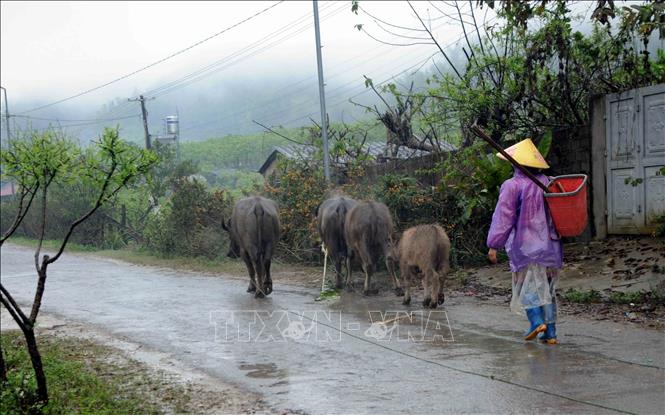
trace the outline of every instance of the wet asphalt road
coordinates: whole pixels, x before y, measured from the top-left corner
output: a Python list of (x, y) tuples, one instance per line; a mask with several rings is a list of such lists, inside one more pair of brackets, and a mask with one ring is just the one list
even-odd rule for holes
[[(409, 309), (391, 294), (368, 298), (346, 293), (338, 302), (314, 302), (316, 292), (275, 282), (275, 292), (265, 300), (257, 300), (245, 293), (246, 281), (127, 264), (122, 262), (68, 254), (50, 268), (42, 311), (73, 321), (90, 324), (122, 338), (168, 354), (194, 368), (261, 394), (274, 409), (316, 414), (383, 413), (630, 413), (665, 414), (665, 337), (662, 332), (640, 329), (614, 323), (564, 317), (559, 323), (561, 345), (553, 347), (533, 343), (525, 344), (519, 337), (527, 322), (504, 307), (483, 304), (465, 297), (449, 298), (445, 307), (432, 314), (423, 311), (415, 297)], [(1, 282), (23, 303), (27, 303), (34, 293), (35, 281), (32, 250), (8, 245), (1, 249)]]

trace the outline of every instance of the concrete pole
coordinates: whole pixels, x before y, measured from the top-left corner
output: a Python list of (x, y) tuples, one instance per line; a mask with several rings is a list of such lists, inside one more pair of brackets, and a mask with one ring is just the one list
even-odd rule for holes
[(322, 62), (321, 47), (319, 22), (318, 5), (318, 0), (313, 0), (313, 9), (315, 28), (316, 52), (317, 58), (319, 89), (321, 116), (321, 122), (323, 145), (324, 171), (326, 182), (330, 182), (330, 172), (329, 153), (326, 110), (325, 103), (324, 83)]
[(151, 138), (149, 132), (147, 118), (147, 111), (145, 107), (145, 102), (146, 100), (142, 94), (136, 99), (127, 99), (131, 102), (136, 102), (136, 101), (140, 102), (145, 136), (145, 143), (146, 149), (151, 149)]
[(5, 111), (6, 126), (7, 134), (8, 143), (11, 137), (10, 135), (9, 118), (10, 118), (8, 109), (8, 105), (7, 92), (6, 88), (0, 86), (0, 88), (4, 91)]

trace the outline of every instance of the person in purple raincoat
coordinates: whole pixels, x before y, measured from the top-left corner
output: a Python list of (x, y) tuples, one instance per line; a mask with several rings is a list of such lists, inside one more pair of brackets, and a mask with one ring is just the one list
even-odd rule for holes
[[(556, 344), (556, 307), (555, 286), (563, 260), (562, 245), (544, 200), (543, 190), (517, 168), (513, 176), (502, 184), (498, 201), (493, 216), (487, 240), (489, 261), (496, 263), (497, 250), (505, 249), (509, 258), (512, 275), (512, 291), (511, 310), (521, 314), (525, 311), (530, 323), (530, 328), (524, 335), (525, 340), (532, 340), (541, 333), (540, 339), (549, 344)], [(519, 163), (531, 171), (546, 186), (550, 180), (539, 171), (550, 167), (529, 138), (505, 150)]]

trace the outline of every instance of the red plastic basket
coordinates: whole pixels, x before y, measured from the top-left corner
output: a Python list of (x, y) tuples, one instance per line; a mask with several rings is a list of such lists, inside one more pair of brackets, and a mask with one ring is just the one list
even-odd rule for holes
[(578, 236), (583, 232), (587, 225), (588, 220), (587, 203), (587, 176), (583, 174), (577, 174), (573, 175), (566, 175), (554, 177), (547, 187), (549, 191), (545, 193), (545, 199), (547, 203), (557, 231), (562, 237), (573, 237)]

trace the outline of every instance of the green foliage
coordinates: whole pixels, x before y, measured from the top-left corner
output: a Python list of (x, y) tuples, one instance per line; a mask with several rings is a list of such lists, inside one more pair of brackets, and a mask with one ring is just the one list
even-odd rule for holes
[(264, 181), (263, 177), (260, 173), (249, 171), (233, 169), (222, 169), (216, 174), (202, 173), (206, 178), (210, 184), (216, 187), (227, 189), (235, 200), (260, 192), (263, 187)]
[(46, 406), (40, 405), (34, 391), (36, 386), (29, 357), (18, 332), (2, 332), (2, 347), (8, 370), (8, 379), (0, 390), (0, 413), (7, 415), (38, 414), (52, 415), (61, 414), (104, 414), (157, 413), (158, 409), (147, 402), (144, 398), (125, 386), (121, 381), (100, 376), (78, 359), (72, 357), (76, 351), (57, 344), (48, 344), (41, 346), (44, 367), (47, 378), (51, 380), (49, 385), (50, 401)]
[(601, 302), (602, 298), (600, 292), (595, 290), (583, 291), (577, 290), (570, 288), (563, 295), (565, 299), (571, 302), (588, 304), (589, 303), (597, 303)]
[[(85, 149), (81, 149), (57, 131), (48, 130), (43, 132), (28, 131), (17, 139), (11, 141), (7, 149), (2, 149), (2, 165), (3, 177), (17, 183), (22, 191), (39, 188), (39, 194), (17, 232), (23, 236), (39, 238), (42, 232), (42, 216), (45, 202), (46, 227), (43, 235), (49, 239), (61, 239), (66, 235), (70, 227), (91, 210), (96, 213), (78, 224), (72, 240), (82, 243), (91, 243), (103, 246), (104, 234), (103, 219), (108, 213), (120, 191), (132, 186), (151, 169), (158, 159), (154, 154), (121, 140), (117, 130), (107, 128), (97, 141)], [(4, 233), (19, 210), (20, 198), (3, 203), (2, 228)]]
[[(591, 34), (585, 35), (574, 30), (568, 2), (559, 0), (531, 2), (498, 2), (480, 1), (481, 6), (497, 7), (506, 24), (494, 26), (480, 44), (473, 45), (462, 79), (451, 75), (435, 76), (430, 80), (431, 89), (424, 95), (432, 98), (428, 111), (434, 115), (440, 114), (442, 124), (450, 123), (450, 117), (459, 122), (464, 132), (476, 121), (487, 130), (495, 141), (510, 141), (530, 136), (536, 136), (549, 128), (574, 129), (588, 123), (588, 104), (594, 95), (625, 90), (660, 83), (665, 77), (664, 53), (660, 49), (655, 57), (646, 52), (651, 32), (663, 26), (663, 3), (650, 2), (617, 10), (611, 5), (598, 6), (594, 17), (597, 21)], [(600, 24), (610, 19), (617, 11), (619, 21), (614, 30)], [(632, 47), (637, 40), (644, 45), (640, 48)]]
[[(259, 133), (250, 135), (220, 137), (198, 142), (186, 142), (181, 145), (181, 152), (183, 160), (192, 160), (197, 162), (202, 172), (217, 172), (223, 169), (241, 169), (257, 171), (272, 150), (273, 146), (288, 144), (287, 139), (271, 134)], [(287, 135), (293, 134), (293, 130), (279, 131)]]
[(438, 210), (436, 194), (431, 188), (425, 188), (421, 186), (415, 178), (396, 174), (388, 174), (380, 177), (375, 189), (375, 195), (377, 199), (383, 201), (389, 208), (393, 217), (394, 222), (399, 230), (403, 230), (408, 227), (423, 223), (427, 223), (434, 218), (439, 217), (442, 212)]
[(58, 131), (52, 130), (47, 130), (42, 133), (35, 131), (20, 132), (20, 136), (10, 142), (7, 148), (0, 150), (0, 160), (2, 164), (2, 178), (10, 180), (17, 184), (19, 188), (26, 189), (36, 186), (41, 186), (59, 183), (67, 183), (75, 178), (80, 171), (81, 152), (74, 144)]
[(149, 216), (144, 233), (144, 246), (151, 251), (167, 257), (178, 255), (194, 257), (202, 256), (211, 259), (223, 257), (226, 253), (227, 239), (221, 229), (221, 222), (229, 216), (232, 206), (231, 196), (225, 191), (209, 191), (203, 183), (194, 176), (187, 176), (174, 179), (174, 190), (168, 200)]
[(656, 226), (656, 227), (653, 233), (653, 236), (658, 237), (665, 237), (665, 213), (658, 215), (654, 218), (653, 217), (652, 221)]
[(636, 187), (642, 183), (643, 183), (643, 179), (642, 178), (638, 178), (628, 177), (624, 180), (624, 184), (629, 185), (633, 186), (631, 187)]
[(316, 221), (316, 210), (319, 204), (323, 200), (326, 189), (325, 179), (321, 167), (285, 159), (278, 162), (277, 174), (270, 177), (269, 181), (265, 185), (265, 191), (266, 195), (276, 201), (279, 207), (281, 230), (281, 239), (279, 245), (279, 251), (282, 256), (302, 262), (310, 262), (318, 259), (320, 255), (320, 248), (317, 242)]
[(629, 304), (631, 303), (636, 304), (640, 304), (645, 302), (646, 292), (641, 291), (639, 292), (620, 292), (616, 291), (611, 293), (609, 300), (610, 302), (618, 304)]

